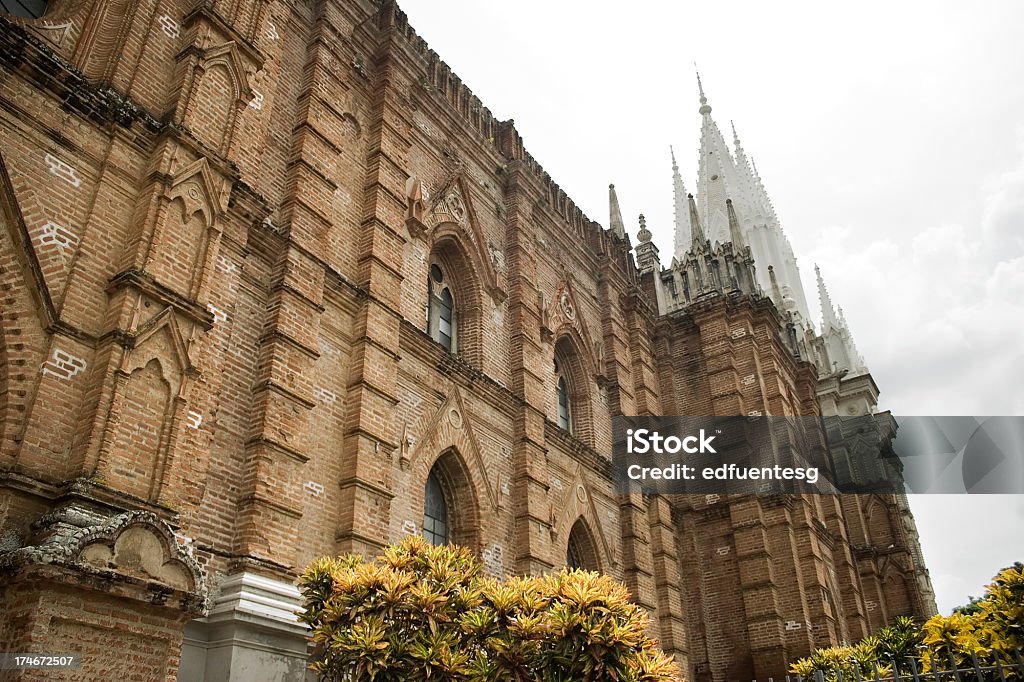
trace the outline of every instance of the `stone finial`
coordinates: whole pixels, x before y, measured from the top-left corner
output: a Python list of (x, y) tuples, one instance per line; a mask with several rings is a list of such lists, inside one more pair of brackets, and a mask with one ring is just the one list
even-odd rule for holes
[(768, 265), (768, 272), (771, 284), (771, 297), (779, 308), (782, 309), (783, 305), (783, 298), (781, 290), (779, 286), (776, 274), (773, 265)]
[[(700, 102), (701, 106), (698, 112), (703, 115), (711, 114), (712, 108), (707, 103), (707, 99), (704, 92), (699, 71), (697, 71), (697, 81), (698, 85)], [(696, 63), (695, 68), (696, 70)]]
[(688, 200), (692, 235), (691, 247), (695, 252), (699, 246), (703, 245), (706, 240), (700, 221), (695, 200), (692, 193), (687, 195)]
[(617, 196), (614, 184), (609, 184), (610, 230), (620, 238), (625, 238), (625, 229)]
[(742, 232), (736, 212), (731, 199), (726, 199), (726, 204), (730, 235), (730, 239), (733, 243), (735, 249), (738, 250), (743, 248), (745, 244), (743, 239)]
[(641, 243), (651, 242), (652, 233), (647, 229), (645, 216), (640, 213), (639, 220), (640, 228), (638, 232), (638, 238)]
[(681, 260), (690, 246), (692, 238), (691, 234), (692, 230), (689, 217), (689, 213), (686, 203), (687, 191), (680, 174), (673, 148), (670, 144), (670, 152), (672, 163), (674, 214), (675, 229), (674, 234), (674, 257)]
[(819, 297), (822, 315), (822, 329), (823, 333), (832, 328), (838, 329), (840, 326), (836, 316), (834, 307), (821, 274), (819, 266), (815, 264), (815, 271), (819, 293)]

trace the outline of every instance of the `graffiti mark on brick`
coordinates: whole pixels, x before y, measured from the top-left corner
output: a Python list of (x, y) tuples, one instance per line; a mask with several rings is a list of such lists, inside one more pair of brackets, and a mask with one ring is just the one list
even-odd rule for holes
[(318, 402), (327, 403), (334, 403), (338, 396), (333, 392), (325, 388), (317, 386), (314, 390), (314, 394)]
[(165, 35), (173, 39), (178, 37), (180, 34), (180, 28), (178, 23), (171, 17), (165, 14), (159, 17), (158, 21)]
[(82, 358), (77, 357), (59, 349), (54, 349), (52, 356), (42, 367), (42, 373), (61, 379), (70, 379), (83, 371), (86, 367), (86, 361)]
[(322, 496), (325, 490), (324, 486), (322, 484), (312, 481), (308, 481), (310, 482), (305, 483), (304, 488), (310, 496), (318, 498)]
[(417, 527), (415, 523), (411, 520), (405, 520), (402, 525), (403, 532), (409, 535), (415, 535), (417, 532)]
[(213, 314), (215, 323), (220, 323), (226, 321), (228, 318), (228, 314), (211, 304), (208, 304), (207, 307), (208, 311)]
[(76, 169), (64, 161), (50, 154), (46, 154), (45, 161), (51, 173), (57, 177), (67, 182), (76, 188), (81, 186), (82, 180), (77, 174)]
[(260, 91), (253, 89), (253, 99), (249, 103), (249, 107), (255, 110), (260, 110), (263, 108), (264, 96)]
[(716, 494), (710, 494), (706, 495), (705, 502), (709, 505), (717, 503), (720, 499), (720, 496)]
[(276, 25), (272, 21), (267, 24), (266, 36), (268, 40), (275, 42), (279, 40), (280, 36), (276, 28)]
[(203, 416), (199, 411), (189, 410), (187, 417), (187, 423), (188, 427), (194, 429), (198, 430), (202, 424), (203, 420)]
[(54, 246), (60, 250), (63, 256), (67, 250), (73, 250), (79, 244), (79, 238), (67, 228), (52, 221), (49, 221), (36, 231), (34, 236), (41, 249), (48, 246)]

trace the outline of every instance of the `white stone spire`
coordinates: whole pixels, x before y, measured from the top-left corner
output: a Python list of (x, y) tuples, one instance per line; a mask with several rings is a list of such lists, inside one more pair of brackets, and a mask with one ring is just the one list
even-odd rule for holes
[(732, 129), (738, 192), (732, 197), (744, 228), (744, 234), (755, 258), (755, 265), (760, 264), (756, 274), (762, 289), (766, 291), (772, 290), (764, 265), (769, 264), (774, 267), (783, 298), (779, 300), (772, 296), (777, 308), (794, 313), (797, 323), (801, 326), (808, 324), (811, 319), (809, 307), (792, 247), (781, 227), (774, 208), (752, 159), (748, 158), (736, 131), (735, 125), (730, 122)]
[(711, 116), (712, 107), (708, 105), (700, 77), (698, 72), (697, 78), (701, 105), (698, 112), (702, 115), (701, 138), (698, 167), (698, 181), (697, 202), (700, 212), (702, 225), (707, 237), (712, 243), (729, 241), (728, 219), (725, 208), (725, 200), (739, 193), (739, 183), (734, 162), (721, 132)]
[(609, 184), (610, 228), (618, 237), (625, 238), (625, 229), (618, 200), (615, 189), (614, 184)]
[(773, 205), (764, 187), (763, 182), (758, 172), (755, 160), (751, 157), (749, 160), (756, 195), (760, 198), (762, 205), (766, 210), (766, 214), (769, 220), (776, 225), (780, 224)]
[(692, 230), (689, 209), (687, 202), (687, 192), (680, 173), (672, 147), (670, 145), (670, 151), (672, 162), (675, 230), (674, 237), (674, 256), (677, 260), (681, 260), (690, 246)]
[[(697, 184), (697, 203), (701, 226), (707, 239), (713, 243), (733, 241), (726, 201), (731, 200), (743, 244), (749, 246), (754, 260), (757, 283), (773, 300), (779, 310), (790, 313), (798, 327), (805, 328), (812, 319), (792, 246), (782, 230), (774, 208), (752, 159), (748, 157), (740, 141), (734, 124), (732, 128), (734, 151), (730, 147), (711, 115), (711, 110), (699, 73), (697, 77), (702, 121)], [(682, 178), (674, 185), (677, 222), (676, 239), (676, 259), (681, 258), (680, 250), (690, 246), (682, 238), (680, 225)], [(777, 281), (774, 287), (769, 276), (769, 266), (773, 267)], [(690, 232), (695, 230), (691, 219)]]
[(845, 333), (848, 346), (848, 350), (852, 359), (857, 367), (855, 373), (867, 373), (868, 371), (864, 359), (857, 348), (847, 322), (841, 306), (838, 306), (838, 313), (839, 321)]
[(840, 325), (832, 302), (821, 274), (820, 269), (815, 263), (815, 272), (818, 290), (822, 316), (822, 332), (824, 333), (832, 329), (839, 329)]
[(738, 136), (734, 122), (730, 121), (733, 137), (734, 153), (737, 171), (740, 182), (740, 193), (735, 199), (738, 204), (738, 210), (752, 224), (771, 224), (777, 227), (778, 223), (774, 210), (752, 163), (747, 156)]
[(864, 361), (857, 349), (841, 312), (837, 315), (819, 268), (816, 264), (815, 271), (822, 313), (822, 337), (829, 365), (826, 369), (832, 372), (845, 372), (851, 375), (858, 375), (868, 373)]

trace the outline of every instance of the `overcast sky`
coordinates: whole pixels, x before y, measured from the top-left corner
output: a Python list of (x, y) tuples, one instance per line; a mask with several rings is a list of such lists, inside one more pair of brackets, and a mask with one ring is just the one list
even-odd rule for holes
[[(665, 262), (671, 261), (673, 213), (669, 144), (674, 146), (687, 189), (695, 191), (700, 120), (693, 63), (698, 63), (713, 116), (726, 135), (733, 119), (745, 149), (754, 159), (796, 253), (813, 313), (817, 308), (812, 264), (819, 263), (835, 303), (843, 308), (857, 344), (882, 392), (881, 407), (903, 415), (1024, 415), (1024, 35), (1024, 2), (783, 2), (619, 3), (522, 0), (518, 2), (399, 0), (412, 25), (499, 119), (513, 118), (530, 152), (590, 218), (608, 225), (607, 185), (615, 182), (628, 229), (635, 240), (637, 214), (644, 213)], [(980, 592), (996, 570), (1024, 557), (1024, 496), (932, 496), (912, 498), (926, 559), (943, 613)]]

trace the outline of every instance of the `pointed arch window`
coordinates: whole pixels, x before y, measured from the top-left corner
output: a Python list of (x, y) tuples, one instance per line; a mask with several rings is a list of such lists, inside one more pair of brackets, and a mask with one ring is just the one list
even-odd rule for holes
[(578, 537), (571, 535), (569, 539), (567, 551), (567, 565), (570, 569), (579, 570), (585, 570), (585, 565), (583, 555), (583, 551), (580, 545)]
[(444, 545), (449, 543), (449, 511), (444, 489), (442, 483), (435, 470), (432, 469), (428, 476), (425, 487), (424, 508), (424, 517), (422, 531), (423, 536), (434, 545)]
[(449, 352), (456, 352), (457, 325), (456, 308), (456, 303), (452, 288), (447, 280), (447, 274), (440, 264), (434, 262), (430, 267), (430, 273), (428, 279), (428, 333), (435, 341), (439, 343)]
[(567, 382), (562, 370), (562, 363), (556, 359), (555, 364), (556, 388), (557, 416), (557, 423), (558, 427), (571, 433), (572, 429), (571, 400)]
[(566, 553), (566, 565), (571, 569), (577, 570), (600, 571), (600, 567), (596, 547), (593, 536), (582, 518), (575, 523), (570, 531)]

